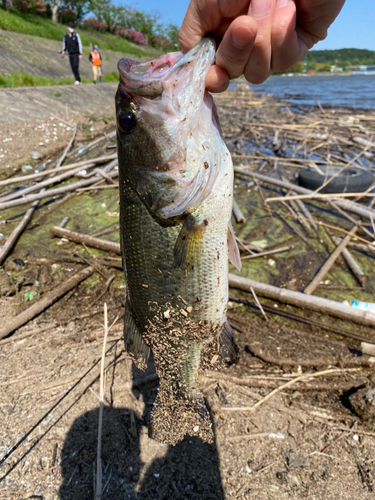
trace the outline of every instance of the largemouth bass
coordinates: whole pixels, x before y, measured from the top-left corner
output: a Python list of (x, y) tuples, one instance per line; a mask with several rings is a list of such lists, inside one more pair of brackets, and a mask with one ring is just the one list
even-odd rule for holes
[(124, 324), (125, 342), (139, 366), (146, 362), (151, 348), (160, 384), (150, 419), (149, 436), (159, 441), (174, 445), (186, 435), (196, 435), (209, 442), (213, 439), (210, 417), (198, 387), (198, 373), (201, 368), (215, 365), (218, 359), (236, 358), (236, 348), (226, 316), (228, 297), (228, 253), (233, 263), (240, 269), (239, 255), (230, 221), (232, 208), (233, 172), (231, 157), (223, 141), (215, 106), (211, 95), (205, 91), (205, 76), (214, 59), (215, 51), (214, 43), (206, 37), (185, 55), (180, 52), (165, 54), (152, 61), (142, 62), (123, 59), (119, 61), (120, 82), (116, 97), (117, 130), (120, 189), (120, 235), (127, 290)]

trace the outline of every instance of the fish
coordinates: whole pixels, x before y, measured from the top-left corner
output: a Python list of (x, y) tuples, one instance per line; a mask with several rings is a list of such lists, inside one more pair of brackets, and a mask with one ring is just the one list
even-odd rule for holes
[(120, 202), (120, 241), (126, 285), (124, 335), (126, 347), (137, 366), (144, 369), (151, 352), (160, 383), (150, 417), (149, 437), (174, 446), (187, 435), (200, 437), (205, 442), (213, 442), (212, 422), (199, 386), (199, 375), (202, 370), (235, 361), (238, 351), (226, 315), (228, 300), (228, 258), (240, 270), (241, 262), (231, 222), (233, 191), (233, 168), (230, 154), (224, 143), (213, 98), (205, 89), (205, 77), (215, 58), (215, 43), (210, 37), (203, 39), (187, 53), (171, 52), (150, 61), (120, 60), (118, 64), (120, 80), (115, 99), (116, 107)]

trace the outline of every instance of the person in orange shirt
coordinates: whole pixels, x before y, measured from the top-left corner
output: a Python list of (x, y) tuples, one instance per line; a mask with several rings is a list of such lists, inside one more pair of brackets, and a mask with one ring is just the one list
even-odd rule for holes
[(89, 59), (92, 64), (93, 70), (94, 85), (95, 84), (96, 84), (97, 79), (99, 76), (99, 83), (102, 84), (101, 56), (99, 52), (98, 47), (97, 45), (93, 45), (93, 49), (90, 54)]

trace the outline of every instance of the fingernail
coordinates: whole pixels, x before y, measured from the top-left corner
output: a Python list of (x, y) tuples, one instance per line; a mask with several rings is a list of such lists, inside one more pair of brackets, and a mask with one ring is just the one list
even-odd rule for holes
[(276, 0), (276, 8), (280, 8), (285, 6), (292, 0)]
[(271, 8), (271, 0), (252, 0), (250, 6), (250, 13), (253, 17), (257, 18), (261, 18), (266, 16), (269, 12)]
[(254, 35), (250, 30), (246, 28), (241, 26), (238, 26), (233, 29), (231, 36), (232, 45), (237, 48), (239, 49), (243, 49), (250, 45), (253, 41)]

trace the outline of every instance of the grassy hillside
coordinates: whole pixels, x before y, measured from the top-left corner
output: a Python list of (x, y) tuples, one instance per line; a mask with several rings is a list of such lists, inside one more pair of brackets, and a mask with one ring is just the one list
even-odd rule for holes
[(304, 62), (311, 63), (326, 63), (344, 65), (370, 65), (375, 64), (375, 51), (365, 50), (367, 49), (343, 48), (345, 49), (329, 50), (310, 50), (304, 59)]
[[(37, 15), (21, 13), (14, 10), (6, 11), (1, 10), (0, 17), (0, 29), (29, 35), (33, 35), (49, 39), (62, 41), (63, 36), (66, 32), (66, 27), (62, 24), (54, 25), (51, 20)], [(131, 43), (117, 36), (109, 34), (102, 34), (96, 31), (87, 30), (82, 28), (77, 30), (80, 34), (83, 46), (90, 46), (94, 44), (99, 45), (100, 49), (106, 49), (120, 52), (132, 55), (137, 58), (143, 58), (154, 57), (161, 52), (149, 47), (141, 47)]]

